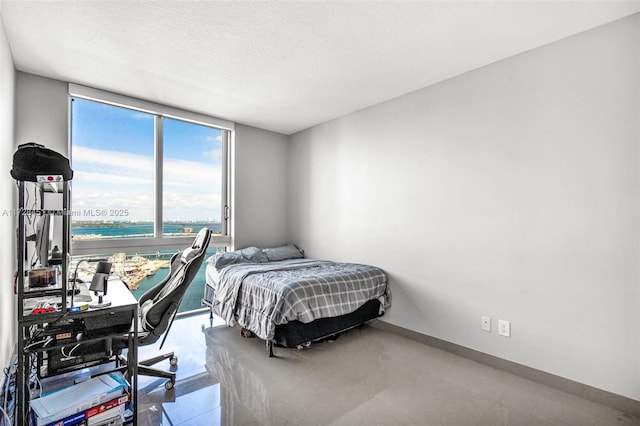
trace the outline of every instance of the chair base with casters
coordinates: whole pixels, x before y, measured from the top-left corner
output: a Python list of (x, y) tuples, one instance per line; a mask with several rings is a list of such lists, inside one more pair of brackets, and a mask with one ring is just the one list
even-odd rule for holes
[[(176, 379), (176, 373), (172, 371), (167, 371), (150, 367), (169, 358), (171, 368), (177, 367), (178, 363), (178, 357), (172, 352), (164, 354), (155, 357), (140, 361), (138, 361), (137, 367), (137, 371), (139, 375), (169, 379), (164, 383), (165, 389), (170, 390), (174, 387)], [(121, 368), (126, 368), (127, 358), (123, 355), (119, 355), (118, 358), (120, 362)]]

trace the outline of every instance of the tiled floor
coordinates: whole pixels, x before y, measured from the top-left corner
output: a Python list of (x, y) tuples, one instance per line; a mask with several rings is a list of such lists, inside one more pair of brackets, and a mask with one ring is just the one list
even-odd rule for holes
[[(621, 412), (509, 374), (396, 335), (366, 325), (343, 334), (337, 341), (316, 343), (302, 350), (275, 348), (276, 358), (267, 358), (264, 341), (242, 338), (238, 328), (227, 328), (218, 319), (210, 326), (208, 313), (179, 319), (173, 326), (163, 352), (175, 350), (179, 358), (176, 387), (170, 391), (165, 391), (163, 379), (140, 377), (138, 412), (140, 425), (459, 425), (640, 425), (640, 419)], [(157, 353), (156, 346), (140, 347), (140, 359)], [(162, 367), (170, 368), (166, 360)]]

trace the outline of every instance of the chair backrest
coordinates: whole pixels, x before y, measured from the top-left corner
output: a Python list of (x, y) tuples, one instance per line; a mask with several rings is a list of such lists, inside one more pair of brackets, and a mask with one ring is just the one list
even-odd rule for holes
[(141, 331), (146, 332), (140, 339), (140, 344), (149, 344), (155, 342), (170, 326), (182, 299), (188, 287), (202, 265), (210, 238), (210, 232), (208, 228), (202, 228), (197, 235), (192, 245), (184, 250), (173, 255), (171, 259), (170, 272), (162, 281), (142, 295), (139, 300), (141, 319), (140, 325)]

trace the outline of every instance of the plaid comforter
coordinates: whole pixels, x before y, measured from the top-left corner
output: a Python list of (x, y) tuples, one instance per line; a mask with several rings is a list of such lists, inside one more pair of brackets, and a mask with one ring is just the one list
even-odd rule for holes
[(380, 299), (382, 310), (389, 308), (391, 299), (385, 274), (381, 269), (371, 266), (358, 264), (329, 262), (310, 259), (295, 259), (280, 262), (241, 264), (230, 265), (222, 269), (218, 283), (214, 291), (213, 307), (215, 312), (219, 315), (230, 325), (237, 323), (263, 339), (269, 340), (274, 337), (275, 326), (296, 320), (307, 323), (319, 318), (340, 316), (354, 311), (371, 299)]

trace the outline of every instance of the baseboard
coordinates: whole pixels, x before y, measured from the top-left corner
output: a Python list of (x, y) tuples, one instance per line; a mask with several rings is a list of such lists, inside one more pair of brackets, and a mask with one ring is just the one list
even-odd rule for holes
[(368, 322), (370, 326), (396, 334), (463, 357), (515, 375), (586, 399), (594, 402), (602, 404), (633, 415), (640, 416), (640, 401), (577, 382), (549, 373), (497, 357), (408, 329), (376, 319)]

